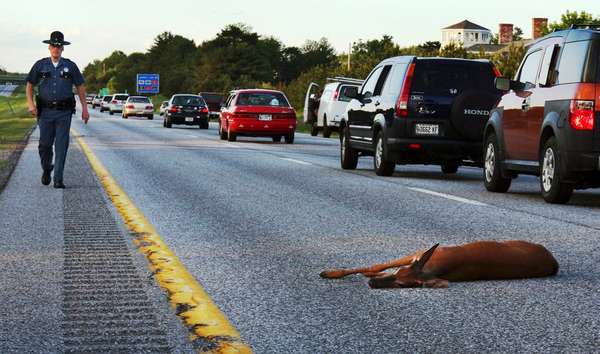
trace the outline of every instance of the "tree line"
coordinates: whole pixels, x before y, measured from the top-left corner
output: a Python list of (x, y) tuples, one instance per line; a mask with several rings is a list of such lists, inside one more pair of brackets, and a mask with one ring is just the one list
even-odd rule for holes
[[(136, 73), (158, 73), (161, 79), (160, 86), (161, 94), (166, 97), (179, 92), (193, 93), (207, 91), (225, 93), (234, 88), (273, 88), (285, 91), (295, 108), (301, 108), (307, 86), (311, 82), (323, 83), (327, 77), (338, 76), (365, 78), (373, 67), (384, 58), (401, 55), (434, 56), (492, 60), (504, 76), (513, 77), (526, 51), (522, 44), (517, 43), (496, 54), (470, 53), (460, 44), (451, 44), (442, 48), (440, 42), (434, 41), (407, 47), (400, 47), (391, 36), (385, 35), (380, 39), (362, 40), (353, 43), (350, 60), (348, 68), (348, 53), (337, 54), (327, 39), (308, 40), (300, 47), (288, 47), (274, 37), (260, 35), (244, 24), (232, 24), (227, 26), (212, 39), (198, 45), (192, 40), (165, 31), (155, 38), (152, 46), (144, 53), (137, 52), (128, 55), (118, 50), (101, 60), (96, 60), (86, 66), (83, 71), (89, 92), (94, 92), (106, 86), (112, 92), (136, 92)], [(584, 11), (574, 12), (567, 11), (558, 22), (551, 23), (546, 31), (566, 28), (575, 23), (585, 23), (600, 24), (600, 19)], [(523, 32), (516, 29), (517, 39)]]

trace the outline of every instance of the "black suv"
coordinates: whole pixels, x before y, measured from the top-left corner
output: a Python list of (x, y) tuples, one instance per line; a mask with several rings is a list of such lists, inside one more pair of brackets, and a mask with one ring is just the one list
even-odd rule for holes
[(483, 131), (491, 109), (501, 96), (501, 91), (495, 88), (494, 81), (500, 74), (490, 61), (441, 58), (418, 58), (411, 55), (385, 59), (373, 69), (360, 89), (346, 94), (352, 98), (340, 123), (341, 163), (343, 169), (355, 169), (360, 155), (374, 155), (374, 169), (377, 175), (386, 176), (393, 174), (396, 164), (440, 164), (444, 173), (455, 173), (460, 165), (482, 166)]
[(484, 182), (487, 189), (494, 192), (505, 192), (510, 188), (511, 180), (520, 174), (540, 175), (540, 185), (543, 198), (549, 203), (566, 203), (570, 198), (574, 189), (600, 187), (600, 124), (596, 123), (600, 120), (600, 28), (582, 28), (574, 26), (568, 30), (554, 32), (541, 38), (530, 46), (513, 81), (501, 77), (496, 80), (498, 88), (507, 91), (493, 111), (485, 131), (485, 159)]

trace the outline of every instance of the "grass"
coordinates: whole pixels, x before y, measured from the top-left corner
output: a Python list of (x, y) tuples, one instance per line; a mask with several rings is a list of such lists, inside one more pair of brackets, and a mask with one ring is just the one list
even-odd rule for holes
[(24, 139), (26, 135), (36, 123), (36, 119), (30, 116), (27, 110), (27, 104), (24, 91), (24, 87), (19, 87), (11, 97), (0, 97), (0, 150), (3, 154), (0, 154), (0, 169), (6, 167), (7, 161), (2, 159), (8, 156), (7, 150), (14, 150), (20, 145), (24, 143)]

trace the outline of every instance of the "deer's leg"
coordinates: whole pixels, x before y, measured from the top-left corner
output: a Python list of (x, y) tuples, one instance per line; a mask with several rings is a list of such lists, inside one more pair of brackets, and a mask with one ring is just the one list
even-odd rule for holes
[(333, 269), (321, 272), (320, 275), (321, 277), (330, 279), (341, 278), (353, 274), (361, 274), (367, 277), (374, 277), (384, 275), (380, 272), (390, 268), (395, 268), (403, 266), (409, 265), (422, 254), (422, 252), (418, 252), (411, 255), (385, 263), (376, 264), (369, 267), (358, 268), (348, 269)]

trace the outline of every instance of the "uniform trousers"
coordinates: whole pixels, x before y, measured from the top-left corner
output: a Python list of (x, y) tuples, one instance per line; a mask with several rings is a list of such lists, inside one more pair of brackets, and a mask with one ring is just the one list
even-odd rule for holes
[[(44, 108), (41, 113), (38, 120), (38, 124), (40, 131), (40, 136), (38, 149), (43, 170), (54, 170), (54, 181), (62, 181), (64, 168), (67, 152), (69, 145), (69, 136), (72, 114), (72, 110), (60, 110)], [(55, 154), (54, 165), (53, 162), (53, 145)]]

